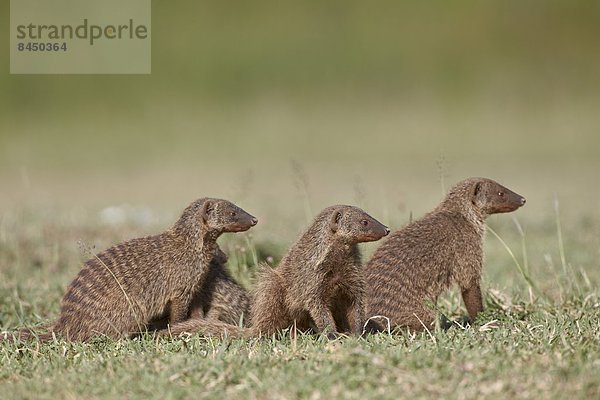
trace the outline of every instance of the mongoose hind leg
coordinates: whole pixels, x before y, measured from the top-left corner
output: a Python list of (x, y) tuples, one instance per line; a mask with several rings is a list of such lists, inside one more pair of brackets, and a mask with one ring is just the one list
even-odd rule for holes
[(364, 307), (363, 297), (355, 300), (350, 309), (351, 312), (349, 316), (349, 320), (352, 325), (352, 333), (359, 335), (363, 333), (366, 316), (365, 305)]
[(335, 322), (336, 330), (341, 333), (351, 333), (351, 326), (353, 325), (354, 321), (350, 312), (350, 307), (341, 307), (339, 306), (333, 309), (333, 317)]
[(371, 318), (366, 322), (365, 327), (365, 334), (374, 334), (382, 332), (387, 332), (388, 330), (387, 322), (385, 320), (383, 325), (379, 320), (378, 322), (375, 318)]
[(417, 304), (412, 302), (407, 304), (400, 314), (397, 315), (392, 318), (392, 329), (395, 327), (406, 327), (413, 332), (420, 332), (426, 330), (432, 330), (435, 324), (436, 316), (435, 311), (431, 309), (424, 304)]
[(333, 315), (336, 327), (338, 332), (355, 334), (360, 335), (363, 333), (364, 325), (366, 320), (364, 307), (361, 299), (352, 300), (349, 298), (345, 298), (337, 304), (333, 311)]
[(182, 299), (175, 298), (171, 300), (170, 305), (169, 320), (170, 324), (175, 324), (175, 323), (184, 321), (188, 317), (189, 311), (189, 302)]
[(483, 304), (480, 286), (478, 282), (474, 282), (470, 287), (461, 289), (462, 293), (463, 300), (467, 309), (469, 315), (470, 321), (468, 322), (473, 322), (479, 312), (483, 311)]

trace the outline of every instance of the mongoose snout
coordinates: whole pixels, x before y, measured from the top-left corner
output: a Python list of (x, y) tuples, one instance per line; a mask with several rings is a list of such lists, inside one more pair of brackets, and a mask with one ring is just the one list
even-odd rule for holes
[(514, 211), (522, 206), (526, 203), (526, 199), (522, 196), (501, 185), (494, 181), (480, 178), (481, 180), (475, 184), (473, 204), (477, 206), (486, 214), (504, 213)]
[(365, 231), (359, 236), (360, 242), (366, 242), (377, 241), (386, 236), (390, 233), (390, 229), (382, 224), (378, 221), (372, 218), (369, 220), (362, 220), (361, 225), (365, 227)]
[(201, 214), (205, 224), (218, 227), (221, 232), (242, 232), (247, 230), (254, 226), (258, 223), (258, 219), (232, 203), (227, 201), (215, 200), (217, 201), (208, 201), (203, 205), (203, 209)]

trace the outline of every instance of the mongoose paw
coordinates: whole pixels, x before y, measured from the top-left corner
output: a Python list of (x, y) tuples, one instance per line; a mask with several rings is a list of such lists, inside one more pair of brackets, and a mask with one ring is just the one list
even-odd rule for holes
[(453, 326), (453, 322), (449, 319), (443, 314), (440, 314), (439, 320), (440, 328), (444, 330), (447, 330)]
[(332, 340), (334, 340), (338, 338), (340, 336), (335, 332), (328, 332), (327, 335), (327, 339)]
[(457, 319), (452, 320), (448, 319), (445, 315), (441, 314), (439, 320), (440, 326), (443, 330), (447, 330), (457, 325), (459, 327), (463, 329), (469, 328), (472, 324), (471, 318), (467, 316), (463, 316)]
[(473, 322), (471, 318), (467, 316), (464, 316), (460, 318), (455, 322), (464, 328), (469, 328), (472, 324)]

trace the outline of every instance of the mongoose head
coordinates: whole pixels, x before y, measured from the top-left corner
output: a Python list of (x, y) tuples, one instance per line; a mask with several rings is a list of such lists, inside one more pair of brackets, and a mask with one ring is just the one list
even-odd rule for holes
[(346, 242), (351, 243), (355, 243), (376, 241), (389, 234), (391, 230), (382, 224), (374, 218), (361, 209), (353, 206), (339, 205), (326, 209), (329, 215), (328, 229), (335, 235), (339, 237)]
[(177, 225), (185, 227), (189, 230), (202, 230), (220, 233), (229, 232), (241, 232), (249, 229), (258, 223), (257, 219), (236, 205), (226, 200), (210, 198), (202, 198), (194, 202), (185, 209)]
[(468, 207), (474, 209), (483, 219), (491, 214), (511, 212), (524, 205), (526, 201), (524, 197), (510, 190), (496, 182), (490, 179), (484, 178), (470, 178), (460, 182), (451, 188), (446, 198), (446, 203), (453, 202), (467, 203)]
[(490, 179), (479, 178), (473, 188), (473, 198), (472, 203), (482, 211), (486, 215), (498, 213), (512, 212), (524, 205), (526, 201), (524, 197), (514, 192), (494, 181)]
[(201, 217), (203, 221), (210, 229), (222, 232), (241, 232), (249, 229), (258, 223), (257, 219), (239, 207), (228, 201), (219, 199), (206, 199), (202, 207), (201, 213)]

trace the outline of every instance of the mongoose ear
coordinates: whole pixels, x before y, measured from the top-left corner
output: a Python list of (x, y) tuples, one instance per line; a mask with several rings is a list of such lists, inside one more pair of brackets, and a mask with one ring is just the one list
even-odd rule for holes
[(205, 201), (202, 207), (201, 215), (204, 222), (206, 223), (208, 220), (209, 215), (212, 211), (212, 203), (209, 201)]
[(481, 190), (482, 184), (481, 182), (477, 182), (474, 187), (472, 201), (474, 205), (475, 203), (475, 201)]
[(342, 216), (342, 215), (341, 211), (335, 211), (332, 215), (330, 222), (330, 230), (331, 228), (332, 232), (336, 232), (338, 228), (339, 222)]

